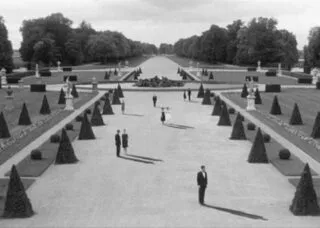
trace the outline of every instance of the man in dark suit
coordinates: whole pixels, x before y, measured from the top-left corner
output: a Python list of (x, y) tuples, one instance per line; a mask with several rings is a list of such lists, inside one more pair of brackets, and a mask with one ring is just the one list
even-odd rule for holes
[(152, 97), (153, 101), (154, 108), (155, 106), (156, 108), (157, 96), (156, 95), (153, 95), (153, 99)]
[(121, 130), (117, 130), (117, 135), (116, 133), (115, 138), (116, 152), (118, 158), (120, 155), (121, 142), (120, 131)]
[(191, 89), (189, 87), (188, 92), (188, 98), (190, 102), (191, 100)]
[(205, 168), (205, 166), (203, 165), (201, 166), (201, 170), (202, 171), (198, 172), (197, 177), (197, 183), (199, 187), (199, 202), (202, 206), (204, 204), (204, 200), (205, 192), (207, 185), (207, 174)]

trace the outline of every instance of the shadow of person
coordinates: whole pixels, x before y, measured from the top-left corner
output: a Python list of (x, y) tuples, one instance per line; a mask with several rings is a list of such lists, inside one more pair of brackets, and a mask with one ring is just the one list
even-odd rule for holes
[(132, 116), (143, 117), (145, 115), (140, 114), (136, 114), (124, 113), (124, 115)]
[(159, 159), (153, 158), (142, 156), (135, 155), (129, 154), (125, 155), (127, 156), (137, 158), (148, 160), (155, 161), (163, 162), (163, 160)]
[(205, 204), (202, 205), (205, 207), (210, 208), (221, 211), (232, 214), (239, 216), (248, 218), (258, 220), (262, 220), (266, 221), (269, 220), (264, 218), (264, 217), (258, 215), (246, 213), (246, 212), (236, 210), (225, 208), (220, 207), (211, 205), (209, 205), (205, 203)]
[(120, 155), (119, 158), (132, 161), (137, 162), (148, 164), (153, 164), (155, 163), (151, 161), (147, 161), (138, 159), (131, 158), (129, 157), (125, 157), (122, 155)]
[(164, 125), (168, 127), (176, 128), (181, 129), (194, 129), (194, 127), (189, 126), (185, 125), (182, 125), (170, 123), (165, 123)]

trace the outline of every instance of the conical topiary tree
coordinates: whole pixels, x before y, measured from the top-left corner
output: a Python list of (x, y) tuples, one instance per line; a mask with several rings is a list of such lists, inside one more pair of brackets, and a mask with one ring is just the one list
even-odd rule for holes
[(78, 138), (80, 140), (88, 140), (95, 139), (95, 136), (92, 129), (90, 122), (88, 120), (87, 113), (85, 113), (83, 118), (81, 126), (80, 131)]
[(123, 92), (121, 87), (119, 83), (118, 82), (118, 87), (117, 87), (119, 98), (124, 98)]
[(212, 104), (211, 101), (211, 97), (210, 96), (211, 94), (209, 89), (208, 88), (205, 92), (202, 102), (203, 105), (211, 105)]
[(61, 88), (59, 96), (58, 104), (66, 104), (65, 93), (63, 89), (64, 88)]
[(243, 98), (247, 98), (248, 94), (248, 91), (246, 83), (244, 83), (241, 94), (242, 99)]
[(255, 91), (254, 96), (255, 94), (255, 104), (262, 104), (262, 102), (259, 90), (258, 91), (258, 87)]
[(260, 128), (259, 128), (256, 134), (251, 150), (249, 154), (248, 161), (250, 163), (269, 163), (269, 162), (266, 151), (262, 134)]
[(314, 123), (313, 128), (311, 135), (311, 137), (316, 138), (320, 138), (320, 112), (318, 112)]
[(106, 115), (113, 115), (114, 113), (112, 107), (110, 103), (110, 101), (108, 97), (106, 97), (103, 109), (103, 113), (101, 114)]
[(10, 132), (9, 131), (8, 126), (3, 113), (1, 111), (0, 116), (0, 138), (10, 138), (11, 136)]
[(23, 103), (22, 111), (21, 111), (18, 123), (18, 125), (30, 125), (32, 124), (30, 119), (28, 111), (25, 103)]
[(240, 120), (242, 123), (244, 121), (244, 117), (239, 113), (241, 112), (238, 112), (236, 117), (235, 121)]
[(198, 91), (197, 98), (203, 98), (204, 96), (204, 91), (203, 84), (201, 83)]
[(4, 208), (3, 217), (8, 218), (22, 218), (31, 217), (34, 213), (33, 209), (22, 182), (15, 166), (14, 164), (11, 169), (10, 178), (7, 191)]
[(63, 127), (62, 132), (60, 142), (58, 150), (56, 157), (55, 164), (69, 164), (76, 163), (78, 160), (76, 156), (75, 155), (74, 150), (69, 138), (65, 129)]
[(44, 95), (43, 98), (41, 107), (40, 112), (40, 114), (45, 115), (50, 114), (51, 112), (50, 108), (46, 95)]
[(299, 109), (297, 103), (295, 103), (294, 106), (294, 108), (292, 112), (290, 120), (289, 119), (289, 124), (292, 125), (302, 125), (303, 123)]
[(240, 118), (237, 118), (235, 121), (230, 138), (230, 139), (235, 140), (245, 140), (247, 139), (245, 133), (245, 132), (242, 121)]
[(114, 89), (113, 97), (112, 101), (112, 105), (120, 105), (121, 103), (119, 97), (118, 90), (116, 89)]
[(180, 74), (180, 68), (178, 68), (177, 73), (178, 74)]
[(270, 114), (275, 115), (280, 115), (282, 114), (280, 105), (279, 104), (277, 96), (275, 94), (273, 101), (271, 109)]
[(94, 107), (94, 108), (91, 120), (91, 125), (94, 126), (100, 126), (105, 125), (101, 114), (99, 109), (99, 105), (97, 103)]
[(73, 97), (74, 98), (78, 98), (79, 96), (78, 92), (77, 91), (76, 86), (77, 85), (73, 84), (71, 92), (71, 94)]
[(317, 201), (317, 197), (316, 193), (314, 189), (313, 182), (310, 170), (308, 163), (305, 166), (298, 185), (296, 189), (295, 195), (292, 201), (292, 203), (290, 207), (290, 211), (295, 215), (316, 215), (320, 214), (320, 209)]
[(217, 125), (220, 126), (231, 126), (231, 123), (228, 110), (227, 111), (227, 107), (228, 106), (224, 105), (223, 104), (222, 109), (220, 113), (220, 117)]
[(219, 97), (217, 97), (216, 101), (213, 108), (212, 115), (213, 116), (220, 116), (221, 110), (221, 101)]

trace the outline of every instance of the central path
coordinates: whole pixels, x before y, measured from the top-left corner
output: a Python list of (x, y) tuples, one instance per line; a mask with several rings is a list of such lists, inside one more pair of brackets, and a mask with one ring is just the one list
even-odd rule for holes
[(140, 66), (142, 69), (142, 73), (139, 78), (144, 79), (148, 78), (152, 78), (157, 75), (159, 77), (163, 76), (168, 78), (172, 80), (181, 80), (181, 78), (177, 73), (177, 72), (179, 65), (174, 62), (171, 60), (163, 56), (156, 56), (151, 58), (146, 61), (141, 65)]
[[(280, 173), (270, 164), (253, 165), (246, 162), (251, 145), (250, 141), (229, 141), (231, 127), (217, 127), (218, 117), (211, 116), (212, 106), (202, 106), (199, 100), (192, 102), (184, 102), (180, 93), (157, 93), (160, 105), (171, 107), (171, 127), (162, 125), (160, 121), (160, 109), (152, 106), (152, 93), (125, 92), (127, 115), (120, 115), (120, 106), (113, 106), (116, 115), (103, 117), (107, 125), (93, 128), (97, 140), (77, 141), (73, 142), (76, 155), (80, 161), (72, 165), (53, 165), (28, 189), (28, 195), (37, 214), (29, 219), (0, 220), (0, 227), (133, 227), (318, 227), (318, 218), (309, 218), (294, 217), (288, 209), (295, 190)], [(197, 201), (196, 174), (201, 164), (206, 165), (209, 179), (206, 200), (209, 207), (200, 206)], [(117, 129), (125, 129), (129, 132), (129, 155), (117, 159), (114, 143), (114, 135)]]

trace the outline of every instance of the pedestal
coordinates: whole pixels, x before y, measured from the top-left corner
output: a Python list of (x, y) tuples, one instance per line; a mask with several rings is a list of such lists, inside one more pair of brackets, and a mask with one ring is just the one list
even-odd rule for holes
[(92, 83), (92, 92), (94, 92), (98, 91), (98, 84), (96, 83)]
[(318, 81), (318, 77), (317, 76), (313, 76), (312, 79), (312, 84), (314, 84), (315, 85)]
[(2, 86), (7, 85), (7, 80), (6, 76), (2, 76), (1, 79), (1, 84)]
[(19, 87), (20, 89), (24, 88), (24, 83), (23, 79), (20, 79), (18, 83), (19, 83)]
[(199, 77), (200, 77), (200, 72), (198, 70), (196, 76)]
[(249, 111), (256, 110), (255, 105), (255, 96), (253, 95), (248, 95), (247, 98), (247, 105), (246, 110)]
[(70, 93), (70, 95), (66, 95), (65, 97), (66, 101), (66, 105), (64, 110), (74, 110), (73, 101), (73, 97)]

